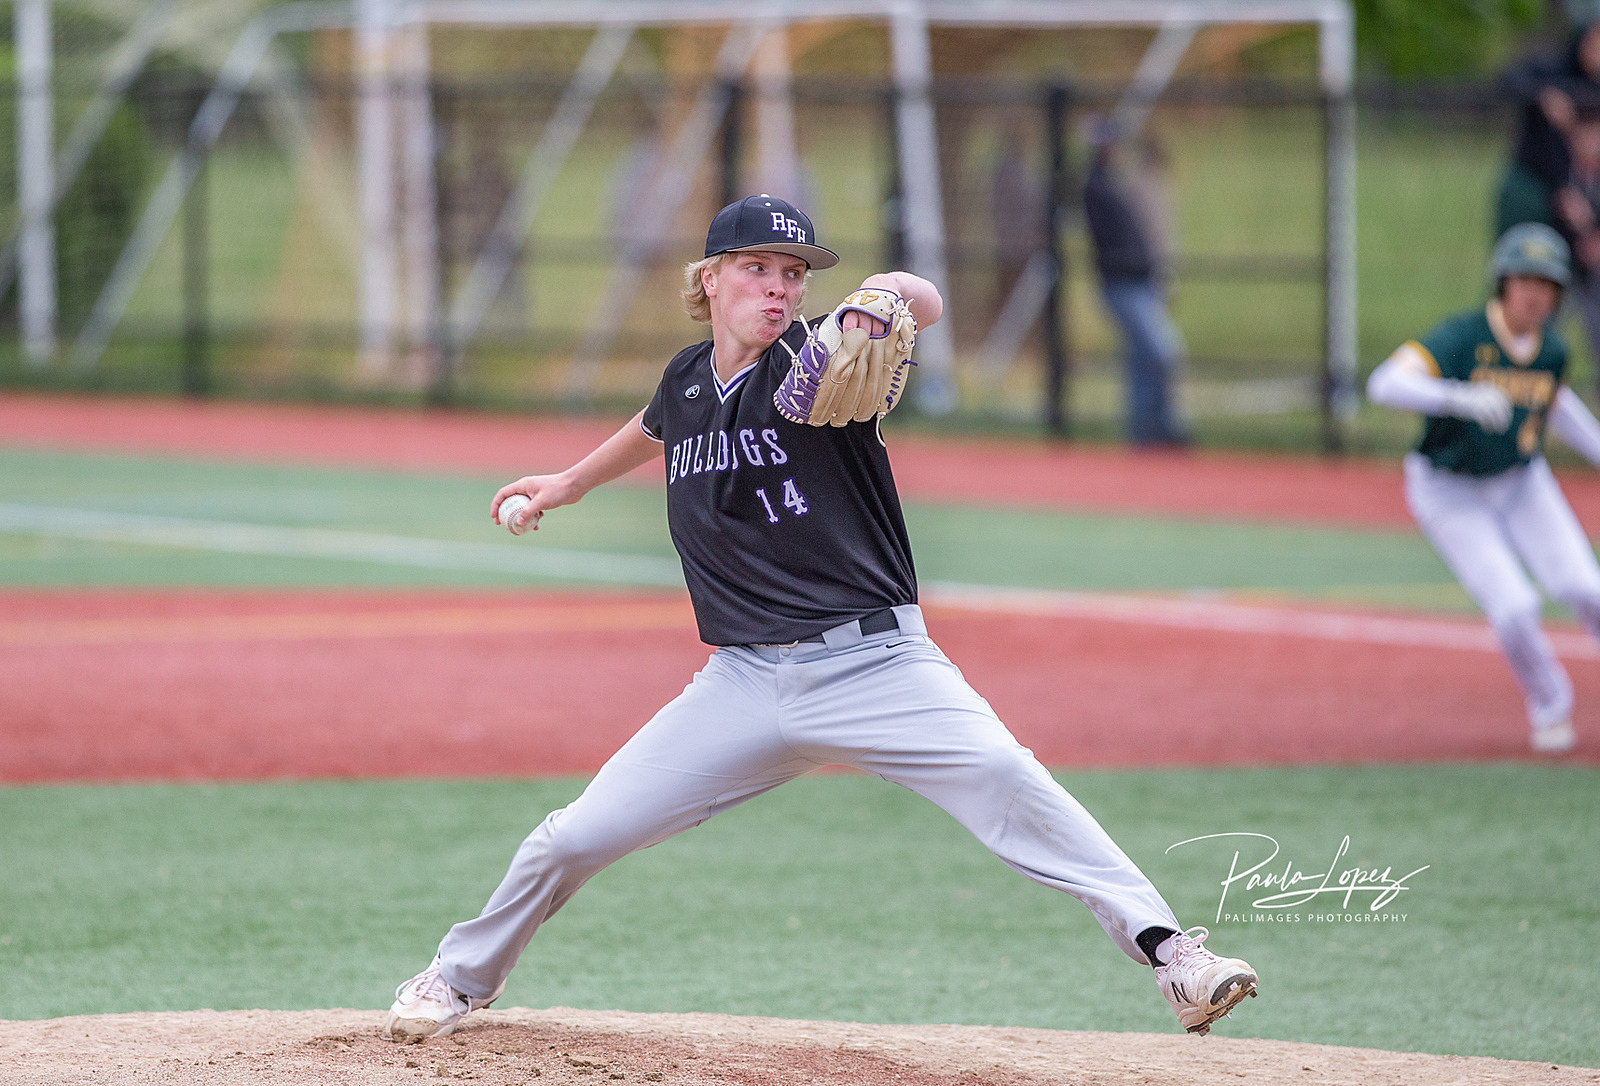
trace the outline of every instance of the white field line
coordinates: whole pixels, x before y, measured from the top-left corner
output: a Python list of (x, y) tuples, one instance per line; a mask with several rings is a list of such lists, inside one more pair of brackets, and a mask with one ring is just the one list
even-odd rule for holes
[(330, 559), (436, 569), (566, 578), (613, 583), (676, 586), (684, 584), (678, 561), (650, 556), (616, 555), (524, 545), (447, 541), (344, 530), (265, 525), (0, 503), (0, 532), (25, 533), (100, 542), (168, 547), (193, 550), (300, 558)]
[[(446, 541), (344, 530), (274, 526), (0, 503), (0, 533), (25, 533), (103, 542), (295, 558), (343, 560), (424, 568), (563, 578), (610, 583), (682, 587), (682, 573), (676, 560), (648, 556), (619, 555), (522, 545)], [(1076, 618), (1198, 630), (1494, 653), (1499, 649), (1483, 622), (1350, 614), (1159, 597), (933, 582), (922, 585), (924, 600), (931, 605), (972, 611)], [(1561, 657), (1600, 660), (1600, 648), (1584, 635), (1555, 630), (1550, 638)]]
[[(1498, 646), (1484, 622), (1335, 613), (1210, 601), (1051, 590), (1004, 588), (933, 581), (923, 587), (926, 602), (943, 607), (977, 611), (1096, 619), (1136, 624), (1211, 631), (1299, 637), (1357, 643), (1498, 653)], [(1549, 636), (1559, 656), (1577, 659), (1600, 659), (1600, 647), (1585, 635), (1555, 630)]]

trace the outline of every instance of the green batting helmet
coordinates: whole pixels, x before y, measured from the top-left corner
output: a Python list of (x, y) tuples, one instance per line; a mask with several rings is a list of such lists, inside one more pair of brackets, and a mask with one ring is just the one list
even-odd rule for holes
[(1560, 234), (1551, 227), (1542, 223), (1524, 222), (1510, 227), (1495, 244), (1490, 263), (1491, 278), (1497, 283), (1509, 276), (1530, 276), (1548, 280), (1566, 288), (1571, 280), (1569, 247)]

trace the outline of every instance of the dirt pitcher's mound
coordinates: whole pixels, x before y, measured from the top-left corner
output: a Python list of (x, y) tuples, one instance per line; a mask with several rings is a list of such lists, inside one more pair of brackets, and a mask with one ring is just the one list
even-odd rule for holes
[(679, 1086), (780, 1086), (835, 1083), (856, 1086), (1062, 1086), (1208, 1084), (1241, 1079), (1275, 1083), (1423, 1086), (1431, 1084), (1600, 1084), (1600, 1070), (1490, 1059), (1419, 1055), (1272, 1041), (964, 1026), (882, 1026), (723, 1016), (515, 1009), (480, 1012), (456, 1036), (405, 1047), (379, 1038), (382, 1012), (345, 1010), (289, 1012), (247, 1011), (109, 1015), (0, 1023), (0, 1078), (13, 1086), (127, 1083), (371, 1086), (457, 1078), (488, 1086), (659, 1082)]

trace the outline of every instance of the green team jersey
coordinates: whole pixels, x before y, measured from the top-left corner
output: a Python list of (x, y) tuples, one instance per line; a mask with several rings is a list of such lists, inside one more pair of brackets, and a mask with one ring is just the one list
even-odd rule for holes
[(1527, 462), (1542, 451), (1549, 411), (1561, 384), (1567, 360), (1567, 347), (1551, 324), (1545, 325), (1532, 358), (1523, 364), (1509, 356), (1503, 337), (1497, 337), (1486, 308), (1446, 318), (1419, 341), (1409, 341), (1432, 365), (1436, 376), (1453, 379), (1490, 382), (1501, 388), (1515, 408), (1510, 426), (1502, 433), (1487, 433), (1476, 422), (1452, 417), (1427, 416), (1418, 448), (1436, 467), (1472, 476), (1489, 476)]

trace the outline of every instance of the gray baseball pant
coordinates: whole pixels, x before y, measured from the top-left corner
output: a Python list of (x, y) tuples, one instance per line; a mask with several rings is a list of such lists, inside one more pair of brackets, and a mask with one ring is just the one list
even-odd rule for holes
[(1181, 927), (1156, 889), (1086, 810), (1022, 746), (928, 636), (919, 607), (895, 607), (900, 630), (864, 636), (854, 621), (828, 631), (821, 643), (720, 648), (687, 687), (611, 757), (573, 804), (552, 813), (526, 839), (479, 917), (453, 926), (438, 949), (444, 979), (463, 994), (483, 999), (499, 989), (538, 928), (592, 876), (628, 853), (655, 844), (810, 771), (833, 764), (854, 767), (911, 789), (945, 809), (1012, 869), (1082, 900), (1123, 953), (1143, 965), (1146, 959), (1133, 940), (1147, 927)]

